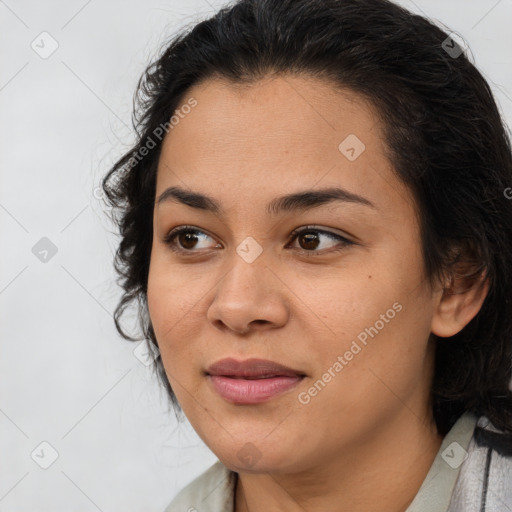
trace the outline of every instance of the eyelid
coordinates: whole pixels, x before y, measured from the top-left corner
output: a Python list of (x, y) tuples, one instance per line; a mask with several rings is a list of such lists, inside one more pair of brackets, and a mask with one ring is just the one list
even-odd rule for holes
[(290, 236), (292, 237), (297, 235), (303, 232), (310, 231), (315, 231), (332, 237), (336, 239), (341, 239), (347, 242), (356, 244), (348, 236), (315, 225), (306, 225), (295, 229), (291, 232)]

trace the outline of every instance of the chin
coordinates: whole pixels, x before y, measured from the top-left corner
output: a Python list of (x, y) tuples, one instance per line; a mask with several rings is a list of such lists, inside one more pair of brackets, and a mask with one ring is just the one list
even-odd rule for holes
[(251, 442), (247, 441), (237, 450), (233, 451), (233, 444), (232, 442), (229, 450), (215, 451), (214, 452), (221, 462), (232, 471), (239, 472), (256, 474), (261, 473), (286, 473), (296, 467), (296, 463), (291, 459), (290, 455), (294, 451), (283, 451), (284, 446), (280, 446), (281, 450), (276, 450), (276, 445), (265, 446), (265, 448), (259, 448)]

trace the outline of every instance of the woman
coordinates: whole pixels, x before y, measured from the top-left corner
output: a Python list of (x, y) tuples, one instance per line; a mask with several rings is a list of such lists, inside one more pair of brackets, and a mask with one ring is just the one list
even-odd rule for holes
[(116, 312), (116, 327), (128, 339), (118, 322), (126, 305), (138, 299), (143, 336), (160, 351), (155, 366), (173, 404), (180, 408), (219, 461), (183, 490), (166, 510), (229, 511), (448, 511), (455, 512), (512, 510), (512, 396), (510, 391), (512, 338), (512, 204), (507, 193), (512, 185), (512, 155), (507, 133), (488, 85), (453, 38), (434, 24), (385, 0), (241, 0), (174, 39), (161, 57), (149, 67), (139, 85), (138, 142), (107, 174), (102, 184), (117, 217), (122, 238), (115, 261), (125, 293)]

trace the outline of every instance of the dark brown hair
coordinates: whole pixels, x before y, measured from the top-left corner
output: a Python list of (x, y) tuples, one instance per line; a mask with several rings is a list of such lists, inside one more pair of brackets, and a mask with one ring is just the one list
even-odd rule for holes
[[(121, 314), (132, 301), (138, 301), (140, 325), (146, 342), (157, 345), (147, 308), (147, 284), (152, 241), (152, 215), (155, 197), (156, 173), (162, 140), (155, 141), (155, 130), (167, 123), (193, 84), (218, 76), (239, 84), (253, 82), (270, 74), (292, 73), (327, 79), (335, 86), (352, 90), (374, 104), (383, 122), (388, 156), (399, 179), (409, 187), (420, 213), (423, 257), (427, 279), (433, 284), (436, 277), (451, 275), (456, 283), (470, 286), (482, 271), (489, 278), (490, 290), (479, 313), (465, 328), (451, 338), (430, 337), (436, 344), (435, 373), (432, 386), (433, 411), (439, 432), (444, 436), (462, 413), (469, 410), (486, 417), (512, 439), (512, 394), (510, 389), (512, 350), (512, 201), (504, 193), (512, 184), (512, 156), (509, 136), (489, 86), (461, 48), (435, 24), (386, 0), (241, 0), (174, 37), (157, 60), (150, 64), (138, 83), (134, 121), (138, 142), (108, 171), (102, 185), (122, 238), (114, 262), (124, 294), (115, 312), (115, 325), (122, 336), (134, 341), (119, 325)], [(155, 366), (173, 404), (178, 405), (158, 356)], [(157, 145), (143, 158), (134, 158), (151, 138)]]

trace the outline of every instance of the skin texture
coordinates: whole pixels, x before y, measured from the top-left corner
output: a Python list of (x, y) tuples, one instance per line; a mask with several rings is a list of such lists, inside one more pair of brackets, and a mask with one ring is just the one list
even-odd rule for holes
[[(311, 77), (285, 76), (265, 78), (245, 87), (213, 78), (188, 90), (183, 104), (192, 96), (198, 103), (166, 136), (159, 161), (156, 197), (172, 185), (214, 197), (226, 212), (220, 216), (172, 201), (155, 206), (153, 240), (148, 288), (148, 307), (167, 376), (189, 421), (207, 445), (226, 466), (239, 473), (235, 512), (327, 510), (388, 512), (405, 510), (416, 494), (443, 440), (436, 429), (429, 401), (434, 352), (428, 334), (450, 336), (461, 330), (478, 312), (487, 290), (456, 295), (443, 295), (443, 282), (433, 291), (424, 280), (417, 212), (410, 192), (398, 181), (384, 151), (382, 127), (374, 110), (353, 91), (336, 91), (330, 84)], [(204, 373), (208, 366), (224, 357), (269, 359), (301, 371), (307, 376), (295, 388), (259, 405), (230, 404), (216, 393)], [(355, 203), (335, 202), (308, 210), (269, 215), (265, 207), (269, 201), (283, 194), (338, 186), (372, 201), (374, 208)], [(402, 308), (354, 355), (306, 405), (298, 400), (298, 394), (306, 392), (346, 353), (362, 331), (374, 325), (397, 302)], [(166, 234), (179, 225), (190, 225), (205, 233), (192, 243), (178, 236), (189, 255), (176, 254), (163, 241)], [(316, 245), (300, 236), (292, 240), (293, 229), (309, 226), (343, 235), (354, 244), (345, 246), (319, 232)], [(366, 149), (352, 162), (337, 147), (349, 134), (356, 134)], [(264, 251), (250, 264), (235, 250), (250, 235)], [(240, 449), (252, 452), (252, 461), (239, 456)]]

